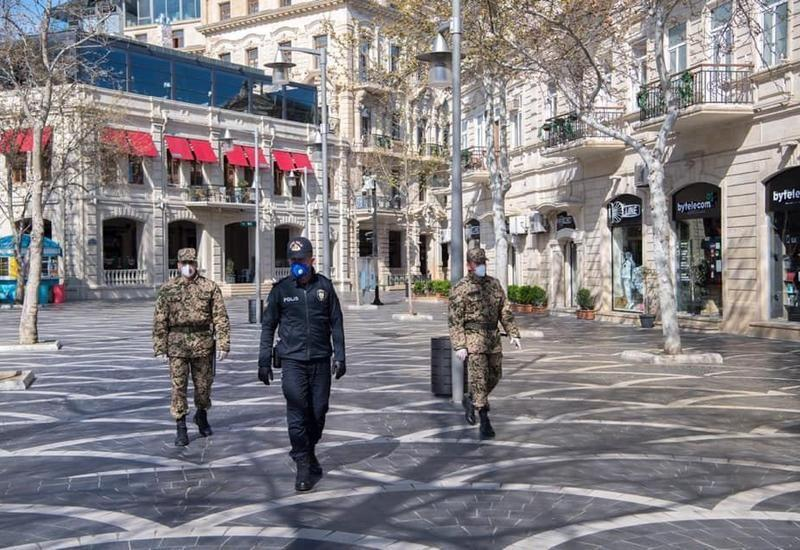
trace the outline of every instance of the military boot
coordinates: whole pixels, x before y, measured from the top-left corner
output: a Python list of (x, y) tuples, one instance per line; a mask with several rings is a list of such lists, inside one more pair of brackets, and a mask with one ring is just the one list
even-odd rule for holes
[(207, 411), (204, 409), (198, 409), (195, 414), (194, 419), (195, 424), (198, 426), (199, 432), (202, 437), (212, 436), (213, 432), (207, 418)]
[(185, 416), (176, 421), (177, 433), (174, 445), (180, 447), (189, 445), (189, 439), (187, 429)]
[(303, 492), (311, 490), (313, 486), (311, 479), (310, 462), (309, 457), (304, 457), (296, 460), (296, 466), (297, 470), (295, 487), (296, 491)]
[(477, 421), (476, 418), (474, 405), (470, 395), (465, 394), (462, 399), (462, 405), (465, 411), (465, 416), (466, 422), (470, 425), (475, 425)]
[(313, 476), (320, 477), (323, 475), (323, 470), (320, 463), (315, 454), (315, 449), (314, 451), (313, 447), (309, 454), (310, 465), (309, 463), (310, 472)]
[(495, 437), (495, 433), (490, 422), (488, 415), (488, 408), (481, 408), (479, 412), (480, 422), (480, 439), (491, 439)]

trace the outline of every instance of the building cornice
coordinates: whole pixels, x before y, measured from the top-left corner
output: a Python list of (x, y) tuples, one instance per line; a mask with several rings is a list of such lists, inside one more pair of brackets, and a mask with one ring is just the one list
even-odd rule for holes
[(372, 13), (381, 14), (391, 14), (391, 9), (379, 5), (372, 0), (316, 0), (311, 2), (305, 2), (300, 4), (263, 11), (253, 14), (242, 16), (204, 25), (198, 26), (197, 31), (206, 36), (213, 35), (234, 30), (247, 28), (277, 21), (293, 19), (300, 16), (323, 12), (349, 5), (363, 9)]

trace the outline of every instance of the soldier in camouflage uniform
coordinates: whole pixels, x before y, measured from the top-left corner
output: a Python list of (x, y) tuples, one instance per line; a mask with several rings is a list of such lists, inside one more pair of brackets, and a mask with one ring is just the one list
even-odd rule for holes
[(169, 362), (172, 385), (171, 412), (176, 421), (177, 429), (176, 446), (186, 446), (189, 442), (185, 417), (188, 412), (187, 397), (188, 379), (191, 373), (194, 386), (194, 399), (197, 410), (194, 419), (202, 438), (211, 435), (212, 431), (207, 418), (207, 410), (211, 405), (210, 393), (214, 375), (215, 347), (217, 360), (224, 360), (230, 350), (230, 324), (221, 292), (218, 285), (197, 273), (196, 251), (192, 248), (185, 248), (178, 251), (178, 264), (181, 274), (163, 285), (158, 293), (155, 309), (153, 327), (154, 352)]
[(449, 308), (449, 329), (452, 347), (461, 361), (466, 361), (468, 378), (469, 395), (465, 395), (463, 403), (468, 424), (476, 424), (475, 410), (480, 414), (480, 438), (493, 438), (495, 434), (488, 417), (489, 407), (488, 396), (502, 377), (502, 344), (498, 325), (499, 321), (516, 347), (521, 348), (520, 334), (507, 301), (505, 292), (498, 280), (486, 275), (486, 255), (484, 250), (475, 248), (467, 252), (468, 275), (456, 284), (450, 293)]

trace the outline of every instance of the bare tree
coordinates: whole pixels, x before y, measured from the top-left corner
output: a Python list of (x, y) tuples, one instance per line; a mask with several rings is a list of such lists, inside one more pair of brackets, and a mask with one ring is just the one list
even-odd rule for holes
[[(83, 55), (85, 49), (99, 46), (103, 40), (101, 30), (108, 13), (94, 11), (95, 2), (58, 3), (52, 0), (3, 0), (0, 4), (0, 58), (0, 92), (2, 96), (0, 120), (11, 131), (5, 136), (19, 136), (26, 141), (25, 151), (30, 151), (30, 166), (18, 189), (9, 178), (3, 211), (9, 219), (16, 243), (20, 243), (22, 231), (16, 228), (19, 212), (23, 211), (30, 217), (30, 243), (27, 253), (27, 272), (20, 275), (26, 278), (18, 342), (25, 344), (38, 343), (39, 289), (42, 271), (45, 208), (49, 200), (66, 201), (69, 194), (69, 187), (78, 184), (85, 169), (87, 156), (98, 143), (98, 130), (109, 111), (95, 106), (85, 85), (97, 74), (100, 58)], [(18, 156), (22, 150), (10, 151)], [(92, 12), (96, 17), (86, 18)]]

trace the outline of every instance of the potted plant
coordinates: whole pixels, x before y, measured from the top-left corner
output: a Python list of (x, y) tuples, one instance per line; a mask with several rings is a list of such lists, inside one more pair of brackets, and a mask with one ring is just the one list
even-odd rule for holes
[(235, 277), (235, 270), (234, 263), (232, 259), (228, 259), (226, 262), (225, 277), (226, 283), (232, 284), (236, 282)]
[(585, 288), (580, 288), (577, 294), (577, 300), (579, 308), (576, 313), (578, 319), (591, 320), (595, 320), (594, 299), (589, 290)]
[(432, 282), (432, 286), (431, 291), (438, 297), (448, 297), (450, 290), (450, 280), (437, 280)]
[(509, 285), (507, 291), (507, 296), (510, 303), (512, 311), (518, 311), (517, 307), (519, 303), (519, 285)]
[(527, 313), (532, 313), (534, 309), (533, 300), (534, 296), (533, 287), (524, 285), (518, 287), (517, 294), (517, 304), (520, 312)]
[(644, 280), (644, 311), (639, 315), (641, 328), (654, 328), (656, 318), (654, 305), (658, 302), (655, 293), (656, 289), (655, 270), (643, 266), (642, 271), (642, 277)]
[(539, 314), (547, 314), (547, 308), (548, 302), (547, 293), (541, 286), (533, 286), (531, 289), (531, 302), (533, 306), (533, 312)]

